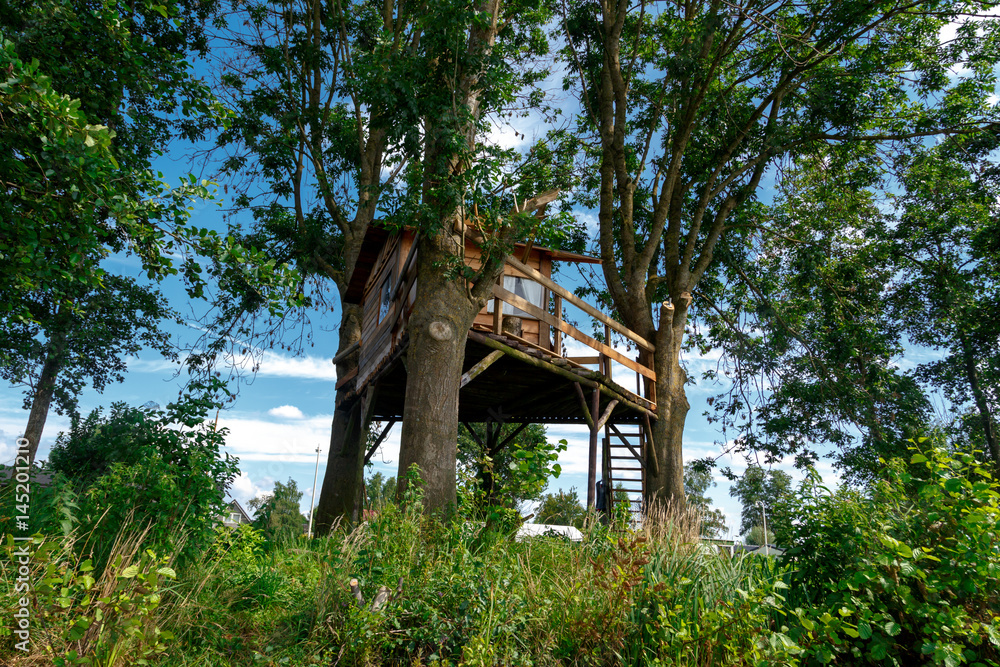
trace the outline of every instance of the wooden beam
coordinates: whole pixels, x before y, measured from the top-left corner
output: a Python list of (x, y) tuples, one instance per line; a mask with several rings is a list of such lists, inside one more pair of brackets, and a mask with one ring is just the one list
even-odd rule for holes
[(503, 356), (503, 352), (498, 350), (494, 350), (476, 364), (461, 376), (460, 388), (464, 387), (468, 384), (495, 362)]
[[(591, 420), (590, 427), (588, 473), (588, 499), (587, 506), (588, 510), (593, 511), (596, 506), (596, 484), (597, 462), (597, 453), (599, 433), (599, 425)], [(600, 409), (600, 391), (595, 387), (592, 392), (590, 414), (595, 419)]]
[(553, 352), (520, 336), (513, 334), (509, 331), (505, 331), (500, 334), (504, 337), (516, 340), (520, 343), (537, 350), (549, 356), (554, 356)]
[(608, 420), (617, 404), (618, 404), (618, 400), (612, 399), (606, 407), (604, 412), (601, 416), (596, 425), (596, 430), (600, 430)]
[(578, 383), (589, 388), (598, 387), (601, 392), (610, 398), (616, 399), (640, 415), (645, 415), (655, 419), (657, 415), (648, 409), (624, 397), (612, 389), (598, 382), (582, 377), (571, 371), (559, 367), (547, 361), (531, 356), (479, 332), (469, 330), (468, 337), (476, 342), (496, 350), (501, 350), (507, 355), (534, 367), (545, 370), (573, 383)]
[(593, 429), (595, 425), (581, 386), (579, 382), (575, 382), (574, 386), (579, 399), (583, 415), (587, 424), (590, 429)]
[(522, 423), (509, 435), (502, 441), (489, 451), (489, 456), (492, 457), (506, 446), (512, 440), (529, 426), (529, 423)]
[(577, 297), (571, 292), (562, 287), (535, 269), (522, 263), (512, 256), (508, 256), (506, 262), (513, 267), (571, 303), (596, 319), (623, 335), (631, 339), (651, 352), (655, 350), (653, 344), (644, 338)]
[(486, 448), (481, 441), (470, 423), (463, 421), (462, 424), (466, 429), (474, 441), (478, 444), (480, 448), (486, 451)]
[(616, 434), (619, 439), (631, 452), (642, 468), (646, 468), (646, 462), (643, 461), (642, 457), (627, 440), (626, 438), (618, 429), (614, 424), (608, 424), (609, 428)]
[(495, 296), (528, 313), (536, 319), (541, 320), (618, 362), (634, 371), (655, 382), (656, 378), (655, 372), (641, 365), (610, 347), (584, 334), (563, 320), (558, 319), (522, 298), (497, 285), (493, 285), (493, 292)]
[(511, 213), (525, 213), (532, 212), (544, 206), (558, 198), (561, 189), (554, 189), (539, 194), (532, 198), (526, 199), (520, 207), (515, 199), (515, 206)]
[(332, 360), (332, 363), (335, 365), (341, 361), (355, 351), (360, 347), (360, 341), (356, 341), (335, 356)]
[[(557, 356), (562, 356), (562, 332), (557, 327), (553, 333), (553, 341), (554, 351)], [(562, 301), (562, 297), (557, 294), (554, 298), (554, 308), (556, 317), (561, 320), (563, 314)]]
[(653, 444), (653, 434), (651, 425), (649, 415), (644, 415), (645, 418), (644, 423), (647, 441), (646, 451), (648, 464), (654, 477), (659, 475), (658, 462)]
[(391, 292), (393, 301), (400, 296), (399, 292), (405, 283), (404, 281), (415, 260), (418, 242), (417, 238), (414, 238), (410, 248), (401, 268), (395, 284)]
[(334, 389), (338, 390), (350, 381), (356, 377), (358, 372), (359, 366), (355, 366), (352, 370), (347, 373), (344, 377), (340, 378), (339, 377)]
[(590, 365), (599, 364), (601, 357), (599, 356), (581, 356), (577, 357), (565, 357), (567, 360), (580, 365)]
[(367, 453), (364, 459), (364, 463), (367, 464), (374, 453), (386, 438), (389, 431), (396, 422), (396, 420), (389, 420), (384, 428), (372, 446)]

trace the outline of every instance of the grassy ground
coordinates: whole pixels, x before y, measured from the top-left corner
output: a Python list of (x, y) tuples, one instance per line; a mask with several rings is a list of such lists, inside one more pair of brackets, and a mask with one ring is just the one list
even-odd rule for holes
[[(887, 462), (884, 479), (866, 491), (828, 489), (811, 475), (776, 515), (787, 529), (782, 543), (791, 547), (780, 562), (754, 556), (731, 558), (700, 542), (697, 521), (681, 511), (648, 515), (641, 530), (590, 523), (580, 544), (546, 536), (518, 542), (509, 530), (458, 519), (443, 522), (423, 516), (418, 490), (401, 506), (387, 504), (363, 526), (316, 539), (269, 543), (252, 527), (219, 531), (208, 549), (162, 525), (141, 531), (125, 520), (115, 540), (95, 536), (115, 534), (100, 525), (77, 537), (69, 526), (63, 536), (18, 543), (8, 536), (0, 586), (0, 610), (9, 609), (0, 630), (0, 662), (4, 665), (88, 665), (112, 667), (141, 664), (211, 667), (254, 665), (658, 665), (699, 666), (758, 665), (916, 665), (989, 667), (1000, 665), (1000, 482), (973, 455), (939, 448), (915, 450), (910, 459)], [(178, 558), (156, 556), (147, 546), (167, 543)], [(50, 523), (49, 534), (59, 534), (61, 524)]]
[[(267, 548), (252, 531), (177, 571), (141, 553), (141, 540), (126, 540), (116, 547), (111, 563), (91, 585), (66, 548), (43, 546), (33, 565), (33, 581), (59, 580), (41, 591), (33, 612), (32, 645), (28, 655), (13, 649), (17, 636), (0, 639), (0, 656), (11, 665), (73, 664), (72, 651), (92, 656), (86, 664), (134, 664), (142, 658), (168, 666), (453, 664), (484, 665), (729, 664), (745, 664), (769, 652), (759, 639), (772, 622), (768, 597), (779, 574), (767, 560), (727, 558), (698, 543), (696, 524), (685, 517), (660, 515), (637, 532), (591, 524), (582, 544), (548, 536), (517, 542), (506, 533), (463, 522), (442, 523), (424, 518), (417, 505), (405, 510), (389, 504), (372, 520), (356, 530)], [(95, 607), (103, 606), (103, 629), (96, 635)], [(381, 587), (385, 602), (373, 609)], [(15, 602), (9, 587), (3, 603)]]

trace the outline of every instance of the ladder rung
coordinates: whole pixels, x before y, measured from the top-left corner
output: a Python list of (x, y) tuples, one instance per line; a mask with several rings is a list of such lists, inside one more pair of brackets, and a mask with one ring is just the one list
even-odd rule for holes
[[(629, 482), (639, 484), (643, 483), (641, 479), (621, 478), (613, 478), (608, 478), (613, 482)], [(622, 489), (629, 491), (641, 491), (641, 489)]]

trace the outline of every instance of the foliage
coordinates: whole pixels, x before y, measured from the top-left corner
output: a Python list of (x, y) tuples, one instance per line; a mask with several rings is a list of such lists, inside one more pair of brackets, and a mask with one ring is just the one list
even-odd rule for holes
[[(1000, 492), (990, 470), (968, 455), (927, 447), (906, 461), (888, 462), (885, 480), (869, 489), (828, 491), (813, 473), (792, 497), (776, 508), (779, 541), (790, 546), (787, 560), (732, 556), (698, 540), (700, 513), (663, 507), (638, 530), (587, 522), (581, 544), (541, 536), (518, 542), (462, 518), (443, 523), (422, 513), (423, 493), (414, 476), (400, 504), (388, 503), (362, 526), (308, 542), (302, 535), (253, 558), (210, 555), (181, 566), (177, 583), (162, 590), (163, 602), (144, 611), (137, 594), (127, 593), (136, 606), (121, 606), (122, 627), (139, 614), (146, 639), (117, 643), (134, 660), (165, 630), (174, 633), (170, 664), (216, 667), (235, 664), (343, 665), (435, 663), (567, 665), (671, 665), (984, 664), (1000, 660), (1000, 564), (996, 550), (1000, 525)], [(74, 648), (60, 639), (91, 607), (75, 602), (68, 609), (52, 609), (49, 644), (65, 653)], [(234, 540), (254, 549), (261, 537), (250, 527)], [(121, 570), (113, 557), (103, 580), (119, 586)], [(0, 636), (0, 660), (15, 655), (10, 638)], [(86, 573), (71, 575), (68, 590), (79, 591)], [(49, 558), (43, 548), (31, 566), (43, 571)], [(4, 603), (14, 595), (11, 582), (0, 589)], [(356, 580), (360, 602), (347, 583)]]
[[(22, 301), (40, 293), (54, 301), (102, 286), (101, 262), (110, 252), (135, 252), (150, 278), (179, 273), (171, 254), (197, 252), (236, 263), (233, 254), (249, 254), (230, 239), (186, 226), (189, 199), (207, 197), (207, 184), (191, 177), (172, 191), (150, 170), (150, 161), (175, 131), (186, 137), (197, 137), (204, 125), (222, 122), (224, 113), (203, 84), (195, 80), (182, 56), (188, 47), (186, 37), (197, 24), (178, 20), (210, 10), (210, 3), (195, 9), (185, 3), (122, 5), (107, 2), (99, 11), (74, 0), (6, 3), (0, 24), (4, 28), (3, 59), (3, 143), (11, 149), (0, 160), (4, 192), (3, 218), (11, 223), (0, 235), (0, 246), (7, 260), (0, 278), (3, 321), (32, 321), (32, 315)], [(194, 294), (201, 295), (205, 282), (196, 263), (187, 258), (180, 269)], [(102, 87), (91, 84), (111, 63), (115, 66), (114, 82)], [(274, 284), (281, 284), (281, 273), (268, 278)]]
[[(90, 559), (78, 559), (66, 547), (72, 542), (62, 543), (36, 535), (30, 543), (30, 567), (33, 584), (28, 590), (31, 602), (31, 643), (44, 651), (55, 666), (86, 665), (97, 667), (113, 667), (124, 664), (153, 665), (165, 652), (167, 643), (174, 639), (174, 634), (161, 628), (156, 618), (162, 599), (162, 586), (177, 575), (166, 559), (158, 557), (151, 550), (137, 551), (142, 536), (133, 535), (131, 540), (117, 541), (112, 561), (104, 568), (95, 567)], [(25, 543), (16, 543), (8, 536), (4, 550), (11, 554)]]
[[(107, 207), (123, 216), (130, 214), (129, 202), (116, 194), (113, 176), (118, 166), (109, 148), (114, 135), (107, 127), (89, 123), (78, 102), (56, 92), (36, 59), (25, 62), (5, 35), (0, 47), (0, 71), (4, 72), (0, 88), (0, 142), (7, 148), (0, 157), (0, 172), (4, 196), (0, 201), (0, 216), (6, 223), (0, 231), (0, 255), (4, 259), (0, 275), (0, 292), (7, 296), (0, 308), (5, 321), (32, 321), (31, 312), (18, 300), (43, 287), (53, 296), (52, 287), (77, 271), (89, 288), (99, 286), (94, 250), (114, 235), (100, 232), (97, 222), (107, 214)], [(82, 229), (67, 225), (37, 224), (41, 220), (78, 220)]]
[(286, 541), (303, 533), (303, 526), (309, 521), (300, 512), (300, 503), (303, 493), (298, 490), (296, 481), (290, 478), (286, 483), (276, 482), (272, 493), (256, 497), (249, 501), (248, 508), (255, 513), (253, 525), (261, 531), (270, 542)]
[(264, 547), (266, 539), (262, 531), (249, 524), (242, 523), (232, 528), (221, 524), (215, 527), (215, 537), (207, 554), (208, 560), (222, 560), (227, 567), (250, 568), (257, 566), (264, 554)]
[(558, 492), (544, 495), (538, 507), (535, 511), (535, 523), (573, 526), (579, 529), (583, 528), (587, 513), (579, 498), (577, 490), (574, 486), (568, 491), (559, 490)]
[(188, 393), (162, 411), (131, 408), (122, 403), (114, 404), (106, 418), (98, 408), (85, 419), (74, 418), (69, 432), (60, 435), (49, 459), (49, 467), (69, 480), (79, 499), (78, 519), (84, 532), (93, 531), (94, 547), (105, 556), (112, 543), (111, 537), (125, 524), (149, 530), (148, 543), (162, 553), (174, 553), (177, 549), (186, 557), (192, 557), (208, 546), (214, 537), (213, 524), (224, 510), (223, 495), (238, 471), (236, 458), (222, 452), (226, 431), (207, 421), (209, 410), (217, 405), (210, 395)]
[(392, 502), (395, 498), (397, 486), (396, 478), (393, 476), (387, 477), (380, 472), (376, 472), (365, 481), (366, 507), (376, 509), (389, 502)]
[(800, 156), (784, 170), (773, 204), (752, 207), (744, 214), (754, 230), (731, 237), (720, 249), (718, 271), (706, 281), (704, 289), (716, 306), (703, 314), (707, 328), (694, 338), (703, 348), (718, 347), (723, 351), (722, 373), (712, 370), (704, 376), (730, 385), (710, 402), (713, 410), (709, 420), (719, 424), (721, 441), (734, 437), (738, 449), (759, 452), (768, 464), (783, 456), (793, 456), (798, 466), (814, 463), (824, 445), (852, 483), (866, 483), (878, 475), (878, 457), (891, 458), (905, 453), (906, 440), (929, 419), (929, 405), (917, 382), (892, 362), (903, 353), (901, 327), (891, 313), (886, 286), (899, 279), (896, 254), (887, 242), (891, 222), (878, 192), (887, 185), (876, 162), (877, 152), (871, 146), (840, 146)]
[[(466, 472), (472, 487), (463, 492), (475, 504), (480, 512), (492, 505), (518, 509), (525, 502), (539, 499), (550, 477), (558, 478), (562, 468), (557, 462), (559, 453), (566, 450), (567, 442), (561, 439), (556, 445), (547, 441), (544, 426), (532, 424), (521, 430), (517, 424), (496, 425), (491, 424), (473, 424), (471, 433), (467, 424), (459, 428), (458, 463), (460, 470)], [(510, 437), (514, 438), (504, 446), (499, 447)], [(494, 451), (486, 451), (492, 445)]]
[(849, 490), (829, 491), (814, 473), (804, 482), (796, 497), (795, 523), (787, 531), (791, 566), (789, 608), (799, 607), (790, 637), (805, 649), (808, 662), (837, 662), (952, 665), (996, 662), (1000, 657), (1000, 558), (996, 549), (1000, 538), (1000, 484), (973, 454), (949, 452), (925, 442), (913, 448), (909, 464), (898, 460), (888, 464), (884, 479), (868, 497)]
[(721, 510), (711, 506), (712, 500), (705, 495), (708, 489), (717, 485), (709, 468), (690, 463), (685, 465), (684, 474), (685, 492), (688, 506), (699, 512), (701, 516), (701, 525), (700, 534), (704, 537), (718, 537), (726, 531), (725, 517)]
[(778, 529), (770, 523), (776, 506), (783, 504), (786, 497), (792, 493), (791, 478), (786, 472), (778, 469), (766, 470), (759, 466), (750, 466), (739, 479), (735, 480), (730, 490), (730, 495), (739, 499), (742, 505), (741, 521), (739, 533), (747, 533), (755, 526), (761, 525), (764, 519), (762, 512), (766, 513), (769, 529)]
[(1000, 471), (1000, 429), (996, 417), (1000, 404), (997, 388), (1000, 377), (1000, 322), (996, 316), (1000, 303), (1000, 249), (996, 240), (1000, 234), (998, 226), (996, 167), (988, 157), (997, 140), (962, 140), (957, 138), (932, 148), (918, 148), (900, 159), (898, 169), (903, 192), (895, 200), (897, 223), (888, 241), (902, 273), (898, 286), (892, 291), (890, 303), (894, 314), (912, 342), (945, 352), (942, 358), (918, 366), (917, 375), (921, 380), (943, 390), (954, 411), (970, 416), (959, 423), (957, 430), (971, 447), (985, 450)]
[[(741, 282), (741, 274), (759, 255), (740, 256), (739, 248), (752, 247), (759, 236), (782, 235), (781, 225), (771, 229), (759, 206), (768, 173), (778, 177), (789, 158), (830, 146), (871, 146), (871, 160), (932, 135), (973, 135), (996, 122), (998, 110), (990, 101), (997, 80), (998, 26), (990, 1), (961, 6), (928, 2), (844, 2), (808, 5), (786, 0), (763, 5), (753, 2), (636, 3), (579, 0), (562, 4), (563, 59), (568, 64), (564, 84), (582, 103), (576, 130), (584, 176), (578, 202), (598, 209), (599, 243), (608, 297), (625, 325), (656, 344), (649, 360), (657, 374), (657, 419), (652, 440), (662, 474), (647, 475), (649, 495), (682, 496), (682, 470), (667, 462), (681, 460), (682, 433), (689, 402), (683, 397), (688, 376), (679, 356), (689, 333), (709, 317), (725, 320), (727, 311), (741, 302), (714, 289), (712, 273), (727, 250), (738, 250), (723, 283)], [(892, 414), (893, 387), (888, 387), (882, 350), (853, 352), (840, 347), (825, 351), (851, 359), (851, 372), (834, 400), (825, 401), (845, 420), (874, 402), (855, 404), (843, 396), (873, 391), (876, 414), (865, 421), (869, 426)], [(796, 402), (789, 398), (776, 425), (793, 431), (828, 421), (794, 413)], [(821, 346), (829, 329), (818, 326), (803, 334), (806, 347)], [(757, 333), (737, 320), (727, 323), (747, 340)], [(728, 407), (741, 421), (751, 416), (749, 406), (730, 403)], [(852, 261), (831, 268), (860, 273), (865, 266)], [(802, 391), (824, 392), (827, 383), (807, 381)], [(959, 62), (967, 65), (968, 78), (948, 75)], [(748, 383), (756, 380), (767, 391), (769, 378), (747, 373)], [(941, 37), (947, 24), (957, 26), (954, 39)], [(824, 317), (823, 309), (801, 308), (817, 320)], [(831, 325), (841, 331), (835, 308)], [(792, 443), (808, 447), (808, 440), (795, 438)], [(810, 341), (806, 333), (820, 334), (819, 341)]]
[[(25, 407), (30, 408), (47, 361), (54, 364), (59, 374), (52, 391), (57, 413), (74, 413), (78, 397), (87, 381), (99, 392), (111, 383), (121, 382), (127, 369), (126, 359), (145, 349), (155, 350), (170, 358), (176, 357), (169, 336), (159, 329), (163, 319), (178, 317), (158, 291), (138, 284), (134, 280), (105, 274), (100, 288), (72, 295), (63, 294), (61, 300), (43, 292), (24, 300), (25, 306), (32, 315), (28, 321), (12, 322), (0, 332), (0, 377), (13, 385), (27, 385)], [(60, 340), (58, 351), (53, 344), (55, 340)]]
[(763, 526), (759, 525), (755, 525), (748, 531), (744, 537), (744, 543), (748, 545), (776, 545), (776, 538), (769, 525), (766, 535), (766, 542), (765, 538)]
[[(18, 368), (17, 383), (40, 357), (30, 344), (31, 336), (41, 332), (49, 346), (48, 355), (91, 345), (105, 315), (109, 316), (103, 338), (111, 339), (122, 314), (87, 307), (103, 294), (136, 297), (135, 307), (147, 312), (152, 295), (138, 296), (141, 289), (108, 285), (103, 260), (115, 252), (137, 256), (149, 280), (181, 274), (191, 297), (202, 297), (209, 282), (243, 277), (271, 309), (279, 310), (299, 300), (296, 274), (226, 235), (188, 225), (192, 201), (209, 198), (209, 183), (189, 175), (171, 190), (150, 167), (172, 137), (199, 139), (206, 127), (225, 123), (227, 114), (183, 59), (191, 51), (204, 52), (203, 21), (216, 11), (217, 3), (185, 0), (132, 3), (109, 1), (97, 7), (84, 0), (4, 1), (0, 24), (3, 39), (0, 51), (0, 141), (6, 149), (0, 159), (0, 179), (4, 193), (0, 209), (5, 224), (0, 231), (0, 322), (5, 330), (33, 328), (1, 343), (0, 358), (6, 367)], [(143, 322), (145, 341), (160, 349), (158, 323), (152, 316)], [(91, 376), (96, 386), (106, 381), (98, 367), (66, 369), (73, 375)], [(129, 346), (126, 330), (104, 357)], [(83, 331), (72, 327), (84, 318), (90, 323)], [(205, 272), (198, 257), (213, 260)], [(120, 357), (111, 365), (115, 370), (123, 365)], [(72, 376), (68, 385), (73, 388), (80, 380)]]

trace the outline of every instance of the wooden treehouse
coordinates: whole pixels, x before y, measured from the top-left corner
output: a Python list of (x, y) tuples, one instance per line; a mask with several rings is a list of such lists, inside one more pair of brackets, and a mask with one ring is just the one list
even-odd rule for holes
[[(651, 420), (655, 419), (655, 373), (639, 361), (638, 350), (652, 350), (652, 344), (551, 280), (553, 262), (600, 263), (599, 259), (572, 253), (520, 244), (506, 262), (502, 281), (493, 286), (493, 300), (480, 312), (468, 334), (459, 401), (459, 419), (463, 424), (487, 423), (485, 450), (495, 454), (530, 423), (585, 424), (590, 428), (588, 507), (595, 504), (595, 482), (600, 476), (606, 489), (621, 487), (628, 496), (633, 511), (639, 511), (647, 465), (655, 465), (655, 458), (646, 456)], [(365, 418), (381, 422), (385, 427), (365, 457), (366, 463), (403, 413), (406, 382), (407, 323), (416, 295), (416, 244), (412, 230), (392, 234), (372, 225), (367, 232), (344, 301), (362, 305), (363, 318), (357, 372), (338, 380), (337, 389), (353, 382), (352, 394), (363, 397)], [(622, 337), (635, 358), (585, 334), (564, 319), (564, 311), (571, 306), (604, 324), (604, 341)], [(467, 264), (477, 269), (481, 249), (468, 237), (465, 248)], [(521, 424), (513, 435), (501, 441), (497, 424)], [(568, 356), (567, 347), (585, 353)], [(599, 443), (603, 455), (598, 468)]]

